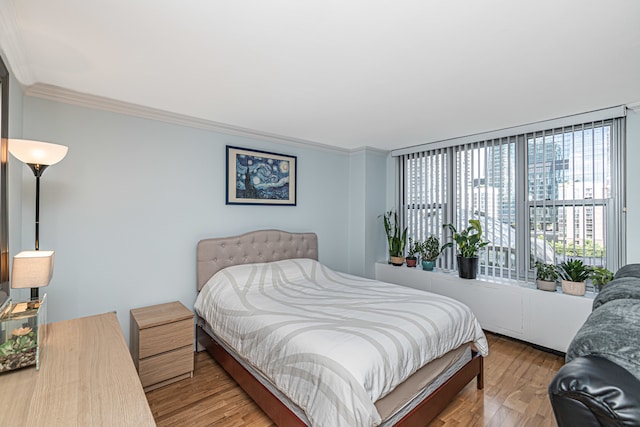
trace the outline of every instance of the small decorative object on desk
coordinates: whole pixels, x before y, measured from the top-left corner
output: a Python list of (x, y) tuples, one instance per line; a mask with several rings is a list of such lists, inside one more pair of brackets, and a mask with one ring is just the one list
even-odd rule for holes
[(39, 358), (41, 350), (41, 345), (44, 340), (44, 332), (46, 321), (46, 294), (40, 299), (15, 302), (8, 301), (0, 312), (0, 373), (35, 365), (39, 370)]

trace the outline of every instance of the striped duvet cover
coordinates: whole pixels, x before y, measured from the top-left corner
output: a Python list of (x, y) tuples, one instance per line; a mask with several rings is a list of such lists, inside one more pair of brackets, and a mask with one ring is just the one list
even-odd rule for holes
[(467, 306), (450, 298), (426, 292), (336, 272), (312, 259), (293, 259), (278, 262), (242, 265), (225, 268), (214, 275), (200, 292), (195, 305), (196, 312), (205, 319), (217, 336), (263, 374), (304, 411), (313, 426), (376, 426), (382, 421), (374, 405), (375, 401), (387, 394), (422, 366), (465, 343), (472, 342), (483, 356), (488, 352), (487, 341), (476, 318)]

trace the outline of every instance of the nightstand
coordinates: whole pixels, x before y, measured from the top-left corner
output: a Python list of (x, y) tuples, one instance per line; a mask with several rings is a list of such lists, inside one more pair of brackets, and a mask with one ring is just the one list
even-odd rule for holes
[(145, 392), (192, 376), (194, 367), (194, 314), (179, 302), (163, 304), (140, 308), (130, 310), (130, 350), (143, 387)]

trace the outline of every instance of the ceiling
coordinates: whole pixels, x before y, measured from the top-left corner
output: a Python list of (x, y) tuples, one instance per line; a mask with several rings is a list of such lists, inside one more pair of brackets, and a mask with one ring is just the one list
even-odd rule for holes
[(237, 128), (351, 150), (364, 146), (387, 150), (520, 125), (640, 101), (640, 0), (581, 1), (573, 0), (510, 1), (506, 0), (471, 1), (289, 0), (111, 0), (102, 2), (81, 0), (0, 0), (0, 46), (16, 78), (26, 87), (49, 86), (151, 108)]

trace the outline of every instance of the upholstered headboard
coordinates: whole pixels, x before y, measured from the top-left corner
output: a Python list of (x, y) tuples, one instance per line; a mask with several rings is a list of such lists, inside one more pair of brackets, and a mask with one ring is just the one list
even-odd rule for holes
[(261, 230), (243, 234), (238, 236), (206, 239), (199, 241), (197, 247), (197, 286), (198, 292), (215, 273), (222, 269), (233, 265), (276, 261), (295, 258), (305, 258), (318, 259), (318, 250), (317, 235), (313, 233), (293, 233), (277, 230)]

